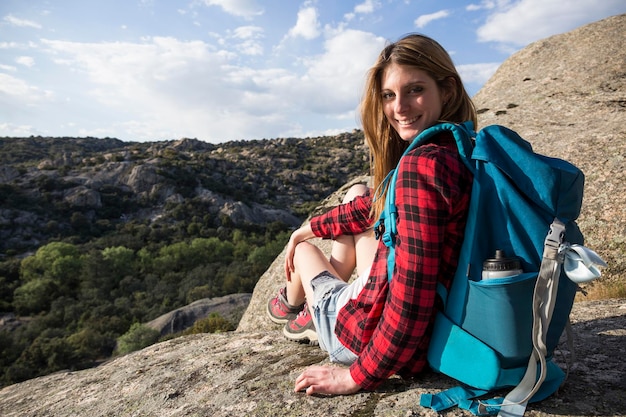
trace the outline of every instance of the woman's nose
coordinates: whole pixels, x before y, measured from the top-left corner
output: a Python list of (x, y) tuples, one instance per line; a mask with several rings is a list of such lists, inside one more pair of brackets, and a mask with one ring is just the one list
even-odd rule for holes
[(400, 113), (401, 113), (407, 110), (408, 106), (408, 104), (406, 98), (402, 95), (396, 95), (395, 106), (395, 112)]

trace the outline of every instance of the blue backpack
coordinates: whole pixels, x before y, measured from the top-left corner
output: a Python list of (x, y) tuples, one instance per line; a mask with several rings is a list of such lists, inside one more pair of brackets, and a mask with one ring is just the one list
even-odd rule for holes
[[(565, 161), (536, 154), (530, 144), (513, 131), (498, 125), (485, 127), (476, 134), (470, 121), (463, 124), (440, 123), (424, 131), (412, 141), (405, 154), (440, 133), (448, 130), (455, 137), (461, 159), (473, 174), (473, 184), (467, 223), (457, 270), (449, 291), (441, 284), (437, 290), (445, 308), (438, 312), (427, 357), (430, 367), (465, 384), (437, 394), (422, 394), (420, 405), (439, 411), (455, 406), (470, 410), (477, 415), (523, 416), (528, 401), (539, 401), (554, 393), (564, 380), (565, 374), (552, 360), (552, 354), (566, 326), (578, 286), (572, 279), (561, 279), (564, 254), (583, 243), (583, 237), (575, 222), (582, 204), (584, 175), (578, 168)], [(390, 249), (388, 259), (389, 281), (392, 277), (395, 263), (394, 248), (397, 218), (395, 203), (396, 169), (388, 175), (385, 183), (389, 182), (384, 210), (376, 226), (384, 225), (383, 241)], [(483, 261), (493, 257), (497, 249), (520, 259), (523, 273), (504, 278), (482, 279)], [(516, 387), (503, 399), (474, 400), (490, 392), (509, 387)], [(588, 251), (595, 255), (592, 264), (604, 264), (593, 251)], [(595, 267), (587, 262), (587, 269)]]

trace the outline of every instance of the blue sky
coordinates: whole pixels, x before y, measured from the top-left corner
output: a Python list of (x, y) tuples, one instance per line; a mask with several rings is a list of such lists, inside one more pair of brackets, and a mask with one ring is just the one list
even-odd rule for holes
[(330, 135), (360, 127), (356, 110), (362, 91), (364, 75), (384, 45), (410, 32), (421, 32), (438, 40), (451, 54), (471, 95), (475, 94), (507, 57), (530, 43), (626, 11), (625, 0), (357, 0), (183, 0), (0, 0), (0, 136), (29, 136), (114, 137), (127, 141), (153, 141), (186, 137), (217, 143), (231, 140)]

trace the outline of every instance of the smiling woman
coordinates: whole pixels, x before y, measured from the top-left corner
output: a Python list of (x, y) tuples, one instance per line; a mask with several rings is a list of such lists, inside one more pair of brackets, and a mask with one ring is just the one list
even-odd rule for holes
[[(284, 325), (283, 333), (289, 340), (317, 342), (332, 360), (347, 367), (309, 367), (296, 379), (295, 391), (304, 391), (308, 394), (350, 394), (362, 389), (373, 390), (391, 375), (414, 376), (424, 370), (436, 309), (436, 289), (439, 284), (448, 289), (458, 260), (469, 204), (472, 175), (460, 159), (455, 141), (449, 133), (437, 133), (426, 143), (411, 150), (400, 160), (402, 153), (420, 132), (442, 121), (460, 123), (477, 119), (474, 107), (448, 54), (439, 43), (423, 35), (411, 34), (385, 47), (368, 73), (360, 109), (365, 136), (371, 155), (374, 191), (361, 184), (350, 189), (342, 204), (314, 218), (291, 234), (285, 253), (286, 285), (268, 302), (267, 311), (271, 321)], [(394, 187), (396, 195), (397, 221), (395, 268), (388, 273), (387, 255), (389, 250), (373, 227), (384, 206), (387, 187)], [(317, 247), (306, 241), (314, 237), (334, 240), (329, 258)], [(397, 181), (384, 180), (397, 165)], [(359, 277), (350, 282), (354, 270)]]

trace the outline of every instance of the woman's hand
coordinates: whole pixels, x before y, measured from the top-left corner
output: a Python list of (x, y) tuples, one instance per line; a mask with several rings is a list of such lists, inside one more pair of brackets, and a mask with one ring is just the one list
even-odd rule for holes
[(293, 260), (296, 246), (303, 241), (307, 240), (315, 236), (309, 224), (307, 224), (294, 231), (291, 236), (287, 245), (286, 251), (285, 262), (285, 274), (287, 281), (291, 281), (291, 274), (295, 269)]
[(353, 379), (348, 368), (343, 368), (332, 366), (311, 366), (304, 371), (296, 380), (295, 387), (295, 392), (306, 391), (306, 395), (319, 394), (332, 394), (339, 395), (352, 394), (358, 392), (361, 388)]

